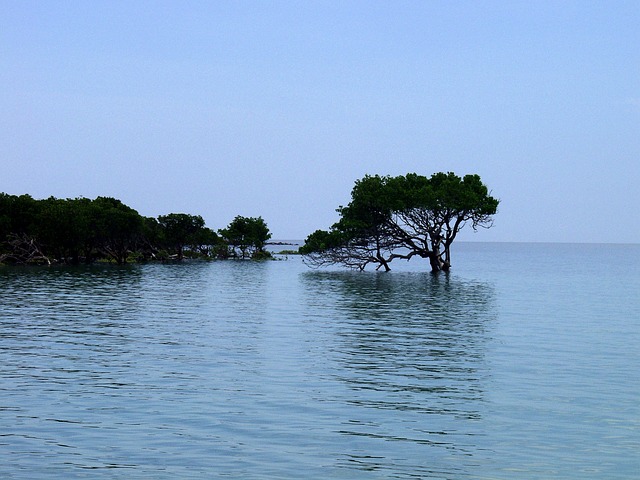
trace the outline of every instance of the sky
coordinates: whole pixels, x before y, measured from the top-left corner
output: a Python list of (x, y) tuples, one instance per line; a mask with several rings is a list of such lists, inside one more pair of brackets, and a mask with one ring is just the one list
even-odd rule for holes
[(636, 1), (481, 1), (349, 1), (345, 0), (253, 1), (98, 1), (0, 0), (0, 192), (37, 198), (116, 197), (146, 217), (179, 212), (202, 216), (211, 229), (223, 228), (237, 215), (264, 218), (275, 239), (302, 239), (317, 229), (328, 229), (338, 218), (335, 208), (348, 203), (354, 182), (366, 174), (397, 175), (413, 172), (428, 176), (436, 172), (477, 173), (500, 203), (492, 229), (462, 230), (460, 240), (478, 241), (640, 243), (640, 3)]

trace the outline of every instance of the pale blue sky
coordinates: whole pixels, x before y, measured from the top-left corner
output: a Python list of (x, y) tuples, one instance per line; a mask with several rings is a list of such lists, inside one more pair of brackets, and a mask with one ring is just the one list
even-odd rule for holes
[(235, 215), (263, 216), (276, 238), (302, 238), (318, 228), (328, 228), (337, 218), (334, 208), (347, 202), (354, 181), (366, 174), (433, 173), (439, 171), (478, 173), (502, 203), (493, 229), (461, 237), (481, 241), (640, 242), (640, 1), (89, 1), (0, 1), (0, 190), (12, 194), (28, 193), (37, 198), (114, 196), (147, 216), (178, 212), (200, 214), (213, 229), (225, 227)]

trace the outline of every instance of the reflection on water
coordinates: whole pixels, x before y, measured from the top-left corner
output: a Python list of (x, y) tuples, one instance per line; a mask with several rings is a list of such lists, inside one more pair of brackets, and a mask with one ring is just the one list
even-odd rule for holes
[[(518, 249), (492, 246), (489, 274), (482, 262), (473, 272), (444, 275), (395, 270), (389, 273), (310, 271), (296, 258), (280, 262), (185, 262), (181, 264), (63, 268), (0, 268), (0, 478), (24, 479), (39, 478), (179, 479), (199, 478), (286, 479), (291, 478), (388, 479), (634, 478), (638, 470), (640, 377), (636, 366), (640, 361), (638, 249), (621, 248), (614, 265), (625, 265), (622, 271), (593, 275), (592, 248), (573, 254), (570, 266), (551, 273), (524, 262), (536, 262), (529, 245)], [(469, 247), (463, 265), (474, 265), (474, 255), (489, 248)]]
[[(473, 437), (482, 433), (476, 421), (481, 418), (484, 384), (488, 373), (484, 358), (488, 332), (495, 317), (495, 295), (492, 286), (477, 282), (466, 282), (449, 275), (433, 275), (429, 273), (390, 273), (316, 272), (303, 274), (311, 306), (325, 311), (323, 321), (331, 322), (336, 339), (330, 356), (336, 363), (335, 376), (350, 389), (342, 401), (355, 407), (344, 421), (340, 433), (361, 440), (360, 454), (350, 452), (342, 456), (345, 465), (365, 469), (386, 469), (392, 461), (395, 471), (413, 472), (417, 475), (464, 474), (463, 470), (446, 462), (457, 454), (473, 455), (475, 444)], [(402, 462), (388, 455), (400, 453), (388, 448), (389, 442), (396, 442), (405, 453), (411, 452)], [(444, 470), (433, 469), (443, 463), (448, 467)], [(363, 455), (373, 451), (380, 452), (374, 456)]]
[(84, 471), (120, 478), (208, 478), (221, 475), (236, 478), (298, 478), (302, 470), (310, 478), (464, 477), (469, 475), (477, 446), (486, 373), (484, 351), (493, 316), (494, 292), (490, 286), (449, 277), (415, 273), (369, 274), (309, 272), (296, 263), (220, 262), (119, 267), (0, 269), (0, 363), (0, 454), (13, 460), (0, 468), (3, 477), (70, 478)]

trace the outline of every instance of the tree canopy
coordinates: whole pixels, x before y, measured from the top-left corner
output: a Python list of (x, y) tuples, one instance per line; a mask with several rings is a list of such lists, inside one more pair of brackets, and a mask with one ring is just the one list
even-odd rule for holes
[(219, 230), (221, 236), (229, 247), (228, 253), (230, 257), (249, 258), (261, 258), (268, 254), (265, 249), (266, 242), (271, 238), (271, 234), (264, 220), (260, 217), (254, 218), (250, 217), (236, 216), (227, 228)]
[(202, 231), (205, 227), (205, 223), (202, 217), (198, 215), (192, 215), (181, 213), (173, 213), (166, 215), (162, 215), (157, 218), (161, 228), (163, 239), (171, 248), (176, 254), (178, 259), (182, 259), (184, 255), (184, 248), (188, 245), (196, 245), (196, 236), (202, 235)]
[[(120, 264), (132, 261), (182, 259), (186, 256), (210, 258), (266, 258), (270, 256), (265, 250), (265, 243), (272, 236), (263, 218), (236, 217), (223, 232), (229, 232), (228, 236), (222, 237), (206, 226), (202, 216), (182, 213), (172, 213), (154, 218), (141, 216), (137, 211), (114, 198), (108, 197), (65, 199), (50, 198), (37, 200), (28, 195), (17, 196), (0, 193), (0, 263), (23, 264), (47, 264), (58, 263), (67, 264), (90, 263), (96, 260), (104, 260)], [(243, 255), (230, 255), (237, 247)]]
[(468, 224), (474, 229), (491, 227), (493, 223), (492, 217), (497, 211), (499, 200), (492, 197), (478, 175), (466, 175), (462, 178), (450, 172), (433, 174), (430, 178), (412, 173), (394, 177), (388, 176), (368, 175), (354, 183), (349, 204), (338, 208), (340, 219), (328, 230), (318, 230), (308, 236), (300, 251), (305, 257), (305, 262), (312, 266), (338, 264), (362, 270), (370, 263), (388, 271), (394, 258), (408, 259), (418, 256), (429, 260), (432, 271), (449, 270), (451, 265), (451, 245), (462, 228)]

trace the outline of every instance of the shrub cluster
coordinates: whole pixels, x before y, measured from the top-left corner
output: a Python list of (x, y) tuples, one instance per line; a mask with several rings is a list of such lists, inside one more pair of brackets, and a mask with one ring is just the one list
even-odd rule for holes
[(262, 217), (257, 218), (237, 216), (226, 228), (215, 231), (207, 227), (201, 216), (181, 213), (172, 213), (154, 218), (141, 216), (137, 211), (117, 199), (108, 197), (65, 199), (52, 198), (37, 200), (28, 195), (17, 196), (0, 193), (0, 263), (13, 264), (74, 264), (106, 261), (122, 264), (129, 262), (191, 258), (269, 258), (270, 254), (265, 249), (266, 241), (272, 237)]

